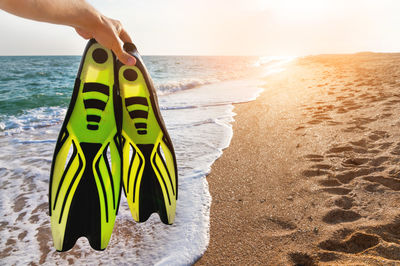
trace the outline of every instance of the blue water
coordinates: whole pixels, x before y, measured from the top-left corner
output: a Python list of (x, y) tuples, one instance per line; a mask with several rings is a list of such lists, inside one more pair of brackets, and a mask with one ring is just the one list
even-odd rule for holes
[(133, 222), (126, 202), (123, 196), (111, 242), (104, 252), (93, 252), (85, 239), (81, 237), (73, 250), (65, 254), (56, 252), (53, 247), (47, 210), (49, 173), (55, 142), (69, 103), (76, 73), (80, 62), (80, 56), (23, 56), (19, 57), (0, 57), (0, 146), (2, 150), (0, 157), (0, 237), (0, 264), (28, 264), (32, 262), (51, 265), (56, 264), (66, 264), (70, 261), (79, 264), (96, 264), (100, 261), (105, 264), (154, 264), (177, 265), (193, 263), (205, 250), (209, 239), (209, 209), (211, 201), (205, 176), (210, 170), (211, 165), (222, 153), (222, 149), (228, 146), (232, 135), (231, 123), (234, 116), (232, 103), (251, 101), (260, 93), (261, 76), (275, 69), (280, 61), (266, 58), (244, 57), (188, 57), (148, 56), (144, 58), (158, 91), (161, 110), (176, 151), (179, 174), (179, 196), (174, 226), (167, 226), (161, 223), (155, 213), (146, 223), (138, 224)]
[[(0, 57), (0, 132), (12, 129), (16, 131), (33, 127), (38, 124), (42, 126), (46, 125), (46, 121), (38, 121), (32, 111), (37, 111), (43, 116), (48, 116), (49, 125), (54, 124), (53, 114), (57, 111), (52, 107), (59, 107), (64, 108), (68, 106), (76, 74), (80, 61), (80, 56), (12, 56), (8, 57)], [(188, 57), (148, 56), (143, 58), (152, 76), (160, 94), (166, 94), (186, 89), (190, 89), (200, 85), (236, 78), (244, 77), (253, 66), (258, 58), (230, 57)], [(18, 117), (22, 117), (22, 121), (18, 121)]]

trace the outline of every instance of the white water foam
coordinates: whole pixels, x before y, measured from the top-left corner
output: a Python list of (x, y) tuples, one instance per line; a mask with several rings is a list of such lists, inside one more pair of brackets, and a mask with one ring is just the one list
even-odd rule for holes
[(35, 130), (53, 125), (59, 124), (65, 116), (66, 110), (65, 108), (57, 107), (39, 107), (34, 109), (26, 110), (22, 115), (16, 116), (9, 116), (0, 123), (0, 136), (12, 135), (20, 133), (26, 131), (31, 130)]

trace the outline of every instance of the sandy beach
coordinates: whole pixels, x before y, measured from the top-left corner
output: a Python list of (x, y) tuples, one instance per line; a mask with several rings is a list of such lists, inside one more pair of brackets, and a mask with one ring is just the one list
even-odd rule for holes
[(393, 265), (400, 262), (400, 69), (400, 54), (359, 53), (352, 55), (324, 55), (297, 59), (282, 72), (269, 77), (265, 80), (265, 91), (256, 101), (237, 105), (234, 110), (237, 114), (233, 127), (234, 135), (230, 145), (212, 167), (211, 174), (207, 177), (212, 198), (209, 248), (196, 265), (312, 265), (316, 264)]

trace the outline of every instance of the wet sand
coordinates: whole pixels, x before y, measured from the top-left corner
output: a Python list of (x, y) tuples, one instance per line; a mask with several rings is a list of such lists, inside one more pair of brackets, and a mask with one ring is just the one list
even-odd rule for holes
[(210, 240), (208, 249), (196, 265), (311, 265), (318, 264), (393, 265), (400, 262), (400, 54), (382, 54), (363, 53), (352, 55), (330, 55), (302, 58), (291, 64), (285, 71), (267, 78), (264, 92), (256, 101), (235, 106), (234, 135), (230, 146), (214, 164), (211, 173), (207, 178), (212, 196)]

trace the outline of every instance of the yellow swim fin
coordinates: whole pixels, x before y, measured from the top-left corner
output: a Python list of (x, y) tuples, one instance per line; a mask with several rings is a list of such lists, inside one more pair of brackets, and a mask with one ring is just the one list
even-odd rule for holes
[(139, 222), (146, 221), (153, 212), (157, 212), (162, 222), (166, 224), (172, 224), (175, 218), (176, 202), (178, 194), (178, 177), (176, 159), (174, 149), (160, 113), (156, 92), (150, 76), (135, 46), (130, 43), (126, 43), (123, 48), (137, 59), (136, 66), (127, 66), (117, 61), (118, 83), (122, 100), (122, 132), (121, 130), (123, 157), (123, 186), (133, 218)]
[(114, 84), (115, 57), (111, 51), (103, 47), (94, 40), (90, 40), (86, 47), (77, 76), (70, 105), (60, 132), (56, 145), (51, 170), (49, 189), (49, 209), (51, 217), (51, 228), (55, 248), (59, 251), (65, 251), (71, 249), (79, 237), (83, 236), (87, 237), (92, 247), (97, 250), (105, 249), (110, 239), (119, 205), (121, 189), (121, 174), (122, 170), (120, 132), (121, 120), (119, 90)]

